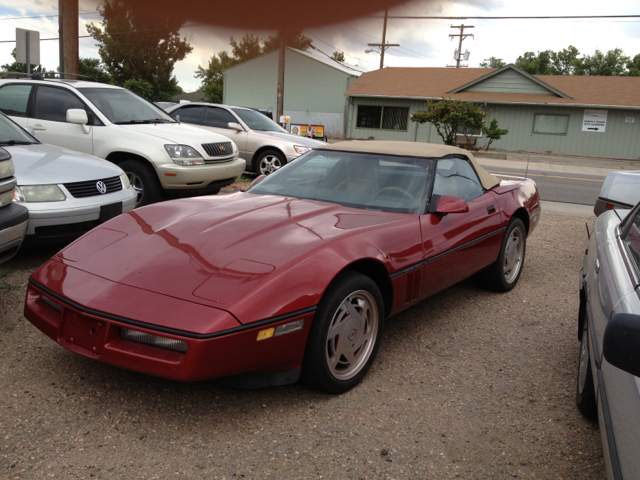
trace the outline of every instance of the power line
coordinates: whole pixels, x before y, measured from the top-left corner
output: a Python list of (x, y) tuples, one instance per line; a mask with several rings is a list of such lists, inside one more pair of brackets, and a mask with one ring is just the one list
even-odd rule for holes
[[(57, 14), (53, 15), (38, 15), (32, 16), (10, 17), (0, 17), (0, 21), (7, 20), (33, 19), (45, 18), (49, 18), (60, 17), (58, 16), (60, 15)], [(81, 12), (77, 14), (80, 15), (86, 15), (101, 14), (98, 12)]]
[(352, 58), (368, 63), (374, 64), (374, 62), (368, 61), (358, 57), (352, 55), (339, 49), (336, 47), (321, 39), (315, 35), (307, 31), (307, 33), (321, 42), (338, 51), (340, 51), (346, 55)]

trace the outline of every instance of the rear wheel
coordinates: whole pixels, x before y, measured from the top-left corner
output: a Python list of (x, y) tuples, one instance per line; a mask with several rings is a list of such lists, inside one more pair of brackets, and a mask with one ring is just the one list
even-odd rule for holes
[(486, 269), (480, 272), (474, 277), (474, 281), (482, 287), (501, 292), (507, 292), (514, 288), (518, 281), (521, 273), (526, 251), (526, 230), (523, 222), (518, 218), (513, 217), (507, 228), (502, 244), (498, 258), (493, 264)]
[(585, 321), (583, 326), (578, 369), (576, 395), (576, 402), (579, 409), (583, 415), (591, 419), (597, 419), (597, 403), (590, 361), (587, 321)]
[(132, 186), (137, 194), (136, 207), (139, 207), (160, 201), (162, 197), (162, 189), (154, 169), (149, 165), (141, 161), (133, 160), (127, 160), (120, 163), (119, 165), (126, 173)]
[(268, 175), (278, 170), (287, 163), (286, 159), (282, 153), (276, 150), (266, 150), (257, 157), (255, 161), (254, 170), (260, 175)]
[(372, 364), (380, 344), (380, 336), (384, 321), (384, 305), (380, 290), (372, 279), (359, 273), (346, 271), (339, 275), (327, 290), (321, 301), (310, 331), (304, 358), (301, 377), (303, 382), (312, 387), (330, 393), (344, 393), (357, 385), (364, 378)]

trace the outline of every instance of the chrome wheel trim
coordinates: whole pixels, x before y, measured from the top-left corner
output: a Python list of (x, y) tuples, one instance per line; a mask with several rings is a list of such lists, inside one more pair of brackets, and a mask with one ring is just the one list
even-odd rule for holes
[(368, 291), (358, 290), (348, 295), (342, 302), (334, 314), (328, 329), (326, 344), (326, 362), (332, 376), (339, 380), (349, 380), (358, 374), (364, 367), (371, 356), (376, 342), (379, 326), (377, 305), (373, 297)]
[(524, 250), (524, 233), (520, 227), (517, 227), (511, 232), (506, 244), (505, 249), (503, 267), (504, 278), (507, 283), (512, 283), (517, 277), (522, 265)]
[(282, 162), (277, 156), (273, 155), (267, 155), (261, 159), (259, 167), (260, 173), (264, 175), (268, 175), (278, 170), (282, 167)]
[(142, 181), (139, 176), (134, 173), (130, 172), (126, 172), (130, 183), (137, 195), (136, 203), (136, 207), (138, 207), (142, 201), (144, 194), (144, 186)]
[(588, 335), (587, 331), (586, 326), (583, 330), (582, 338), (580, 350), (579, 364), (578, 381), (578, 391), (581, 396), (587, 381), (587, 377), (589, 357), (588, 341)]

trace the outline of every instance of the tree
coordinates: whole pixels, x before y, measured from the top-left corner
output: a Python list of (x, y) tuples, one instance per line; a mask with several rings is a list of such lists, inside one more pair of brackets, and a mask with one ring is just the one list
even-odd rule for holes
[(498, 140), (504, 135), (508, 134), (508, 129), (500, 129), (498, 126), (498, 122), (496, 118), (494, 118), (488, 127), (485, 125), (482, 126), (482, 131), (485, 136), (489, 139), (489, 141), (486, 146), (487, 152), (490, 146), (493, 141)]
[(173, 95), (180, 91), (177, 84), (177, 79), (172, 75), (174, 64), (185, 58), (192, 48), (186, 39), (181, 39), (179, 33), (182, 21), (173, 16), (162, 12), (150, 15), (144, 5), (140, 5), (136, 2), (123, 2), (123, 0), (105, 0), (97, 10), (102, 16), (101, 27), (91, 23), (86, 27), (90, 35), (99, 42), (99, 53), (107, 71), (111, 76), (115, 84), (122, 85), (129, 79), (144, 80), (153, 86), (153, 99), (170, 100)]
[(627, 63), (627, 69), (628, 71), (627, 75), (632, 76), (640, 76), (640, 54), (638, 54), (632, 60)]
[(434, 125), (439, 135), (446, 145), (456, 145), (456, 135), (462, 135), (466, 136), (468, 146), (474, 130), (475, 131), (481, 131), (485, 120), (488, 114), (482, 110), (482, 107), (471, 102), (464, 102), (461, 100), (444, 99), (440, 101), (427, 101), (427, 107), (426, 111), (417, 111), (411, 115), (411, 121), (421, 124), (426, 123), (430, 123)]
[(527, 52), (521, 56), (519, 56), (515, 63), (517, 67), (532, 75), (552, 75), (555, 71), (552, 64), (552, 55), (553, 53), (550, 49), (536, 54), (533, 52)]
[(501, 58), (491, 57), (489, 59), (484, 61), (479, 64), (479, 67), (484, 68), (500, 68), (506, 65), (506, 61), (505, 63)]
[[(308, 51), (313, 47), (312, 40), (301, 32), (293, 32), (288, 34), (286, 44), (289, 47), (304, 51)], [(266, 38), (263, 45), (263, 53), (267, 53), (276, 50), (278, 50), (280, 42), (280, 31)]]
[(558, 75), (570, 75), (574, 73), (574, 70), (580, 53), (576, 47), (570, 45), (569, 47), (557, 52), (552, 52), (552, 59), (554, 72), (551, 74)]
[(95, 58), (79, 58), (79, 74), (90, 77), (98, 82), (112, 84), (113, 80), (100, 60)]
[(152, 85), (148, 82), (144, 80), (140, 79), (130, 79), (125, 82), (123, 86), (127, 89), (140, 96), (147, 99), (152, 100), (154, 95), (154, 90)]
[(225, 51), (221, 51), (212, 56), (206, 69), (199, 65), (194, 77), (202, 79), (201, 88), (207, 101), (214, 103), (222, 103), (223, 99), (223, 71), (239, 62), (237, 59), (231, 56)]
[(334, 51), (332, 55), (333, 60), (337, 61), (338, 62), (345, 62), (345, 57), (343, 52), (338, 51)]
[(626, 75), (627, 64), (632, 61), (619, 47), (604, 53), (597, 49), (593, 55), (587, 55), (582, 58), (577, 59), (574, 73), (577, 75), (615, 76)]
[(237, 63), (243, 62), (264, 54), (263, 46), (260, 43), (259, 37), (252, 34), (245, 34), (239, 43), (235, 41), (233, 37), (230, 37), (230, 44), (232, 47), (232, 54)]

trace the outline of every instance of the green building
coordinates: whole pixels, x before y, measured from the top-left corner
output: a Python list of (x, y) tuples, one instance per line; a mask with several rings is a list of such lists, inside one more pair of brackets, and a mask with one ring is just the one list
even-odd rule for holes
[[(290, 116), (292, 124), (305, 124), (324, 125), (325, 136), (333, 137), (345, 135), (345, 119), (348, 103), (344, 94), (361, 73), (329, 58), (287, 47), (285, 57), (285, 79), (284, 114)], [(224, 71), (223, 104), (241, 106), (270, 110), (276, 114), (278, 94), (278, 51), (274, 51), (234, 66)]]
[[(432, 124), (418, 124), (410, 121), (410, 113), (426, 109), (426, 99), (437, 100), (444, 98), (458, 99), (482, 104), (489, 113), (487, 123), (496, 117), (500, 127), (508, 129), (510, 133), (492, 144), (492, 148), (513, 151), (550, 151), (556, 153), (640, 159), (640, 77), (556, 76), (532, 76), (511, 64), (499, 69), (467, 68), (387, 68), (362, 74), (345, 93), (348, 103), (346, 135), (351, 138), (358, 139), (368, 138), (443, 143)], [(488, 142), (479, 133), (475, 145), (482, 147)]]

